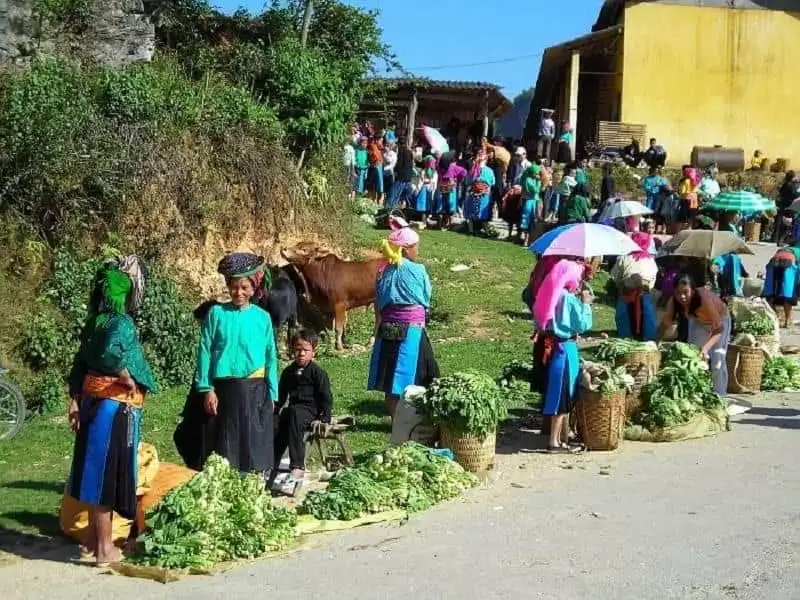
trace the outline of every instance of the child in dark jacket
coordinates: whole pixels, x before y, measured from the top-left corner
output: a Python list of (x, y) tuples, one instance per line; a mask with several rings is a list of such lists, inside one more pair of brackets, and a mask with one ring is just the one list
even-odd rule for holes
[(318, 338), (315, 332), (305, 329), (297, 332), (292, 338), (292, 349), (295, 359), (283, 372), (279, 380), (278, 399), (275, 406), (275, 411), (279, 418), (278, 430), (275, 437), (275, 450), (276, 470), (284, 453), (289, 449), (291, 474), (288, 480), (282, 482), (284, 487), (302, 483), (305, 473), (305, 434), (315, 420), (330, 424), (333, 400), (328, 374), (314, 360)]

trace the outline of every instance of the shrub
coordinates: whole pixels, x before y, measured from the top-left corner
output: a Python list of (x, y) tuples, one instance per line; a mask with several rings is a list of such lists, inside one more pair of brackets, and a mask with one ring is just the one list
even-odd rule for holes
[(26, 389), (25, 396), (28, 410), (38, 412), (42, 414), (54, 414), (60, 412), (65, 412), (69, 401), (64, 377), (59, 371), (47, 371), (35, 377)]
[(22, 357), (31, 368), (37, 371), (57, 368), (64, 372), (68, 369), (78, 347), (76, 335), (64, 331), (64, 325), (51, 315), (44, 313), (36, 316), (26, 327), (23, 332), (20, 346)]

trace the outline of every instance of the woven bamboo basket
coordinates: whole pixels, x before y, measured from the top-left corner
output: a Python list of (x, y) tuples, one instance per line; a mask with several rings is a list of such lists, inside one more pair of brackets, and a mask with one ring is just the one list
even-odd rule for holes
[(625, 391), (621, 390), (605, 397), (599, 392), (595, 392), (581, 387), (575, 407), (579, 433), (584, 444), (591, 450), (609, 451), (617, 449), (622, 438), (624, 419)]
[(760, 241), (761, 224), (760, 221), (750, 221), (745, 223), (744, 230), (745, 240), (748, 242), (755, 242)]
[(727, 364), (729, 377), (728, 388), (728, 393), (755, 393), (760, 391), (765, 361), (765, 353), (760, 347), (741, 346), (731, 344), (728, 349), (727, 358)]
[(641, 395), (643, 386), (655, 378), (660, 367), (661, 361), (661, 353), (657, 350), (644, 350), (618, 356), (616, 360), (616, 366), (624, 366), (627, 373), (634, 378), (634, 384), (626, 394), (625, 403), (625, 416), (630, 417), (641, 409), (642, 401)]
[(490, 470), (494, 464), (496, 441), (496, 432), (492, 432), (483, 439), (476, 436), (459, 434), (455, 433), (445, 426), (441, 426), (441, 445), (453, 451), (456, 460), (464, 469), (473, 473), (480, 473)]

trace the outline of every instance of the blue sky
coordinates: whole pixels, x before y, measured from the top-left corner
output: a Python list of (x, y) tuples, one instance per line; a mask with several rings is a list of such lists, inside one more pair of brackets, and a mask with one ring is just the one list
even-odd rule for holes
[[(353, 4), (368, 9), (378, 9), (385, 39), (404, 66), (417, 75), (438, 79), (487, 81), (501, 85), (509, 99), (535, 83), (543, 50), (547, 47), (588, 33), (597, 16), (602, 0), (457, 0), (349, 0)], [(265, 0), (212, 0), (223, 11), (230, 12), (240, 6), (257, 13), (264, 8)]]

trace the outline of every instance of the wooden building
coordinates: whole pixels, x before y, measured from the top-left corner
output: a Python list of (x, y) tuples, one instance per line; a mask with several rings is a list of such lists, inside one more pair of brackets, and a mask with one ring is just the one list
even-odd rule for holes
[(500, 90), (499, 86), (487, 82), (437, 81), (425, 79), (396, 78), (384, 80), (388, 85), (382, 98), (363, 98), (359, 110), (359, 119), (371, 121), (379, 125), (394, 122), (400, 135), (405, 135), (408, 131), (425, 125), (443, 129), (455, 118), (468, 127), (475, 126), (484, 136), (489, 132), (491, 122), (507, 113), (513, 106)]
[(743, 148), (749, 157), (756, 148), (772, 159), (785, 157), (800, 165), (800, 90), (793, 74), (800, 60), (800, 0), (606, 0), (591, 33), (545, 50), (524, 134), (527, 141), (535, 141), (541, 108), (555, 108), (557, 122), (568, 120), (576, 133), (576, 149), (579, 156), (588, 142), (598, 141), (598, 133), (629, 143), (633, 131), (645, 147), (650, 136), (667, 149), (669, 165), (688, 164), (693, 146), (723, 146)]

